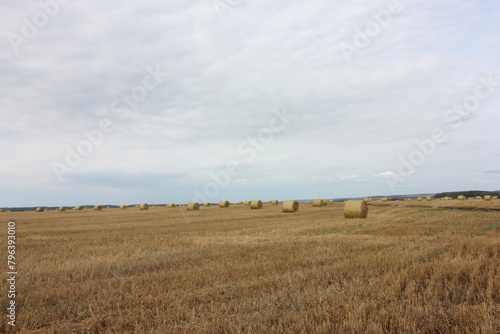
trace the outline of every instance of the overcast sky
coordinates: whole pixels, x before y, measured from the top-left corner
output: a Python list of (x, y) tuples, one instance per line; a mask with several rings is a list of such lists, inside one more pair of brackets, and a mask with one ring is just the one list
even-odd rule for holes
[(330, 198), (500, 188), (500, 2), (463, 0), (429, 1), (276, 0), (119, 1), (20, 1), (0, 3), (0, 158), (0, 207), (15, 206), (154, 203), (228, 200)]

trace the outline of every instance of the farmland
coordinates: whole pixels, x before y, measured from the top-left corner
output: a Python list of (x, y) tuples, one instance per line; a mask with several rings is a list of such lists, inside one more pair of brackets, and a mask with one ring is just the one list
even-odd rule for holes
[[(199, 211), (186, 211), (185, 207), (162, 207), (93, 210), (30, 212), (5, 212), (0, 214), (4, 236), (8, 220), (14, 220), (17, 226), (18, 303), (16, 332), (21, 333), (392, 333), (495, 333), (500, 332), (500, 200), (370, 202), (368, 219), (343, 219), (343, 202), (321, 207), (301, 203), (298, 213), (281, 213), (281, 206), (265, 205), (258, 211), (242, 205), (201, 207)], [(4, 315), (0, 332), (8, 331), (7, 319)], [(2, 237), (2, 257), (7, 248)], [(7, 306), (5, 299), (1, 299), (1, 307), (5, 310)]]

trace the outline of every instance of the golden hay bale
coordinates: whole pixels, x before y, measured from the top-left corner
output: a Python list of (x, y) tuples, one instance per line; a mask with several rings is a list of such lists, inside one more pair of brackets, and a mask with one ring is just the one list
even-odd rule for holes
[(323, 205), (323, 199), (314, 199), (312, 202), (312, 206), (315, 207), (322, 207)]
[(135, 208), (139, 208), (139, 205), (135, 205)]
[(345, 218), (366, 218), (368, 214), (368, 207), (365, 201), (359, 200), (350, 200), (345, 202), (344, 209), (344, 214)]
[(252, 200), (250, 204), (250, 208), (253, 209), (262, 209), (262, 206), (263, 204), (261, 200)]
[(274, 205), (278, 205), (279, 204), (278, 200), (273, 200), (269, 202), (271, 203), (269, 204)]
[(492, 199), (498, 199), (498, 196), (493, 196)]
[(426, 201), (432, 201), (432, 197), (426, 197)]
[(102, 210), (102, 206), (100, 205), (96, 205), (92, 208), (95, 210), (99, 210), (98, 211)]
[(407, 201), (412, 201), (412, 198), (407, 198)]
[(176, 206), (176, 204), (172, 203), (171, 204), (167, 204), (166, 207), (173, 208), (177, 207)]
[(299, 209), (299, 203), (296, 201), (291, 200), (289, 201), (284, 201), (282, 204), (282, 212), (289, 213), (297, 212)]
[(142, 210), (147, 210), (149, 209), (149, 205), (146, 203), (139, 205), (139, 209)]
[(323, 206), (327, 206), (328, 204), (328, 200), (326, 199), (322, 199), (323, 201)]
[(67, 210), (66, 207), (62, 206), (57, 209), (59, 211), (66, 211)]
[(389, 201), (388, 200), (388, 198), (386, 197), (382, 198), (381, 197), (380, 201), (385, 202)]
[(72, 209), (75, 210), (83, 210), (83, 207), (81, 206), (76, 206)]
[(220, 201), (219, 203), (219, 207), (222, 208), (229, 207), (230, 204), (229, 201)]
[(336, 202), (333, 200), (328, 201), (331, 203), (332, 203)]
[(422, 197), (418, 197), (417, 200), (417, 201), (421, 201), (424, 199)]
[(244, 203), (241, 201), (236, 204), (241, 205)]
[(44, 212), (45, 210), (46, 209), (42, 207), (38, 207), (38, 209), (37, 207), (35, 211), (38, 212)]
[(188, 211), (199, 210), (200, 208), (200, 207), (199, 203), (195, 202), (191, 202), (187, 204), (187, 209)]
[(482, 197), (480, 196), (476, 196), (476, 199), (482, 199)]
[(465, 200), (465, 196), (461, 195), (460, 195), (456, 197), (458, 198), (456, 199), (461, 200)]
[(249, 206), (251, 201), (245, 201), (244, 204), (245, 206)]
[(489, 195), (485, 195), (484, 198), (485, 201), (490, 201), (491, 200), (491, 196)]
[(122, 209), (126, 209), (129, 207), (126, 205), (120, 205), (119, 208)]
[(210, 203), (206, 202), (207, 203), (203, 203), (203, 206), (209, 207), (210, 205)]

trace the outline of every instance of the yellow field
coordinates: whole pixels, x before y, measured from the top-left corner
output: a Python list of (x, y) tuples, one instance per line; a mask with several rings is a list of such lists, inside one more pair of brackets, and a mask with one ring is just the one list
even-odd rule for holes
[[(308, 204), (300, 204), (299, 213), (283, 214), (280, 206), (265, 205), (260, 211), (242, 205), (223, 208), (212, 206), (189, 212), (184, 208), (153, 207), (144, 212), (136, 208), (71, 211), (0, 213), (2, 225), (2, 256), (6, 259), (6, 222), (10, 219), (17, 223), (18, 301), (17, 333), (362, 333), (500, 333), (500, 201), (467, 200), (463, 201), (402, 202), (370, 202), (367, 220), (343, 219), (343, 202), (315, 208)], [(7, 332), (7, 318), (3, 315), (1, 332)], [(0, 305), (4, 311), (8, 304), (3, 297)], [(468, 210), (444, 208), (461, 206)], [(498, 209), (488, 211), (469, 208)]]

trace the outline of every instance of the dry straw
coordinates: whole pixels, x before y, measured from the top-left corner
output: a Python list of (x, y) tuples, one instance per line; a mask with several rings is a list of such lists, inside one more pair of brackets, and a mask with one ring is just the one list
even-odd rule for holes
[(491, 196), (489, 195), (485, 195), (484, 198), (485, 201), (490, 201), (491, 200)]
[(382, 198), (381, 197), (380, 201), (385, 202), (389, 201), (388, 200), (388, 198), (386, 197)]
[(498, 196), (493, 196), (492, 199), (498, 199)]
[(207, 203), (203, 203), (203, 206), (208, 207), (210, 206), (210, 203), (206, 202)]
[(432, 197), (426, 197), (426, 201), (432, 201)]
[(126, 209), (129, 207), (126, 205), (120, 205), (119, 208), (122, 209)]
[(323, 206), (327, 206), (328, 204), (328, 200), (326, 199), (322, 199), (323, 201)]
[(99, 210), (98, 211), (102, 210), (102, 206), (100, 205), (96, 205), (92, 208), (95, 210)]
[(0, 212), (7, 212), (3, 209), (0, 209)]
[(273, 200), (269, 202), (271, 203), (269, 204), (274, 205), (278, 205), (279, 204), (278, 200)]
[(312, 202), (312, 206), (315, 207), (322, 207), (323, 205), (323, 199), (314, 199)]
[(230, 204), (229, 201), (221, 201), (220, 200), (219, 205), (220, 208), (224, 208), (229, 207)]
[(289, 201), (284, 201), (282, 205), (282, 212), (289, 213), (297, 212), (299, 209), (299, 204), (297, 201), (291, 200)]
[(250, 208), (253, 209), (262, 209), (263, 204), (261, 200), (252, 200), (250, 203)]
[(81, 206), (76, 206), (72, 209), (75, 210), (83, 210), (83, 207)]
[(333, 200), (328, 201), (331, 203), (332, 203), (336, 202)]
[(464, 195), (460, 195), (456, 197), (458, 198), (456, 199), (461, 200), (465, 200), (465, 196)]
[(45, 210), (46, 209), (42, 207), (38, 207), (36, 210), (36, 212), (44, 212)]
[(67, 210), (66, 207), (62, 206), (57, 209), (59, 211), (66, 211)]
[(345, 202), (344, 209), (344, 214), (345, 218), (366, 218), (368, 214), (368, 207), (365, 201), (361, 200), (350, 200)]
[(249, 206), (251, 201), (245, 201), (244, 204), (245, 206)]
[(199, 210), (200, 208), (200, 207), (199, 203), (195, 202), (191, 202), (187, 204), (187, 210), (190, 211)]
[(140, 211), (141, 210), (147, 210), (149, 209), (149, 205), (146, 203), (142, 204), (139, 206)]
[(481, 196), (476, 196), (476, 199), (482, 199)]
[(170, 208), (175, 208), (176, 206), (176, 204), (173, 203), (165, 205)]
[(418, 201), (423, 201), (423, 198), (422, 197), (418, 197), (417, 200)]

